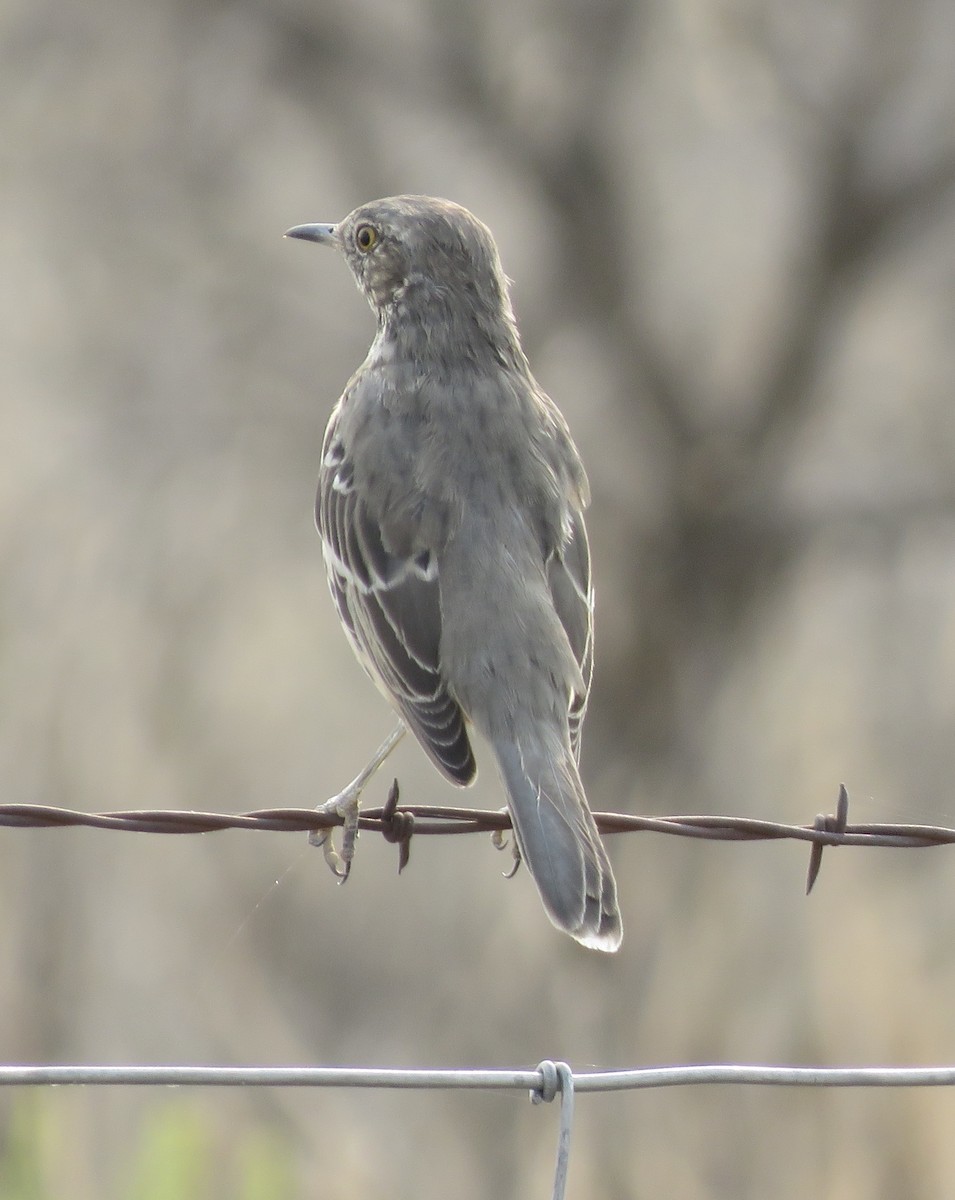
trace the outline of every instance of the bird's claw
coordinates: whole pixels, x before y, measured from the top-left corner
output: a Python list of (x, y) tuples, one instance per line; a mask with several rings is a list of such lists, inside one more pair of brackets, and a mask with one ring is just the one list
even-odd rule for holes
[[(509, 879), (513, 878), (520, 866), (522, 857), (516, 834), (512, 839), (508, 837), (508, 831), (504, 829), (498, 829), (491, 832), (492, 844), (496, 850), (503, 851), (510, 847), (513, 857), (512, 867), (504, 873), (504, 878)], [(501, 812), (508, 812), (504, 808)]]
[(325, 861), (340, 883), (344, 883), (349, 876), (357, 839), (360, 809), (359, 794), (347, 787), (343, 792), (321, 805), (317, 806), (316, 811), (341, 817), (343, 829), (341, 851), (335, 847), (332, 828), (314, 830), (309, 833), (309, 844), (322, 847)]

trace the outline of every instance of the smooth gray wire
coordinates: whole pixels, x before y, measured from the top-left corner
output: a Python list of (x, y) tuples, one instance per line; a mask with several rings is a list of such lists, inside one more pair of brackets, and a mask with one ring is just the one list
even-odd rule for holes
[(559, 1094), (561, 1106), (552, 1200), (564, 1200), (567, 1185), (575, 1092), (605, 1092), (706, 1084), (835, 1087), (896, 1087), (949, 1086), (955, 1083), (955, 1067), (903, 1068), (896, 1067), (830, 1068), (730, 1064), (718, 1065), (690, 1065), (574, 1073), (566, 1062), (543, 1060), (536, 1069), (463, 1069), (409, 1070), (389, 1068), (34, 1065), (0, 1065), (0, 1086), (53, 1085), (326, 1087), (438, 1090), (445, 1089), (528, 1090), (533, 1103), (553, 1101)]
[[(537, 1096), (545, 1085), (541, 1069), (395, 1069), (391, 1068), (150, 1065), (28, 1065), (0, 1065), (0, 1086), (52, 1085), (57, 1086), (190, 1086), (337, 1087), (430, 1090), (470, 1089), (493, 1090), (525, 1090)], [(955, 1066), (917, 1067), (836, 1067), (717, 1064), (672, 1066), (570, 1073), (575, 1093), (607, 1092), (694, 1085), (737, 1085), (821, 1087), (918, 1087), (955, 1085)]]

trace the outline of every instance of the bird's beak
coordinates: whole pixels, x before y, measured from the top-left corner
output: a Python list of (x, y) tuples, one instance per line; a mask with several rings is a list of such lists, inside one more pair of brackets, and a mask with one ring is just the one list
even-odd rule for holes
[(337, 227), (333, 224), (303, 224), (291, 228), (285, 233), (285, 237), (302, 239), (328, 245), (334, 245), (337, 241)]

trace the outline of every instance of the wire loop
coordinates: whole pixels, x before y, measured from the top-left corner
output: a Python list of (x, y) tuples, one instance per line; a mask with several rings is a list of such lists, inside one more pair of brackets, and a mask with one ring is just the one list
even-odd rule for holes
[(553, 1193), (553, 1200), (564, 1200), (569, 1164), (570, 1142), (574, 1111), (574, 1075), (568, 1064), (562, 1061), (542, 1060), (537, 1069), (541, 1076), (540, 1087), (531, 1090), (530, 1097), (533, 1104), (551, 1103), (559, 1093), (561, 1098), (560, 1121)]

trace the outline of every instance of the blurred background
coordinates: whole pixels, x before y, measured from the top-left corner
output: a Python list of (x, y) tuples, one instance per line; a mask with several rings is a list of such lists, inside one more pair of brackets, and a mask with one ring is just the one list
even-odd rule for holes
[[(851, 819), (955, 823), (955, 8), (945, 0), (275, 0), (271, 3), (3, 0), (0, 4), (0, 456), (0, 800), (96, 809), (312, 806), (341, 789), (392, 725), (389, 711), (353, 661), (328, 599), (311, 506), (325, 419), (372, 337), (373, 318), (337, 257), (281, 237), (292, 223), (337, 220), (361, 201), (406, 190), (447, 196), (473, 209), (497, 234), (531, 365), (566, 414), (590, 472), (598, 620), (597, 673), (584, 742), (584, 774), (593, 808), (644, 813), (714, 812), (809, 823), (847, 783)], [(82, 831), (0, 831), (0, 1059), (10, 1062), (513, 1066), (562, 1057), (578, 1069), (703, 1061), (921, 1065), (955, 1060), (955, 876), (951, 851), (830, 851), (812, 899), (803, 896), (808, 853), (796, 844), (732, 846), (645, 835), (611, 839), (627, 936), (615, 959), (588, 953), (550, 928), (526, 871), (509, 881), (487, 838), (418, 839), (400, 879), (395, 848), (365, 835), (348, 887), (339, 887), (303, 836), (231, 833), (181, 839)], [(513, 1095), (285, 1091), (237, 1093), (86, 1090), (0, 1095), (0, 1196), (29, 1198), (550, 1196), (557, 1114)], [(955, 1193), (955, 1095), (946, 1090), (873, 1093), (685, 1089), (581, 1099), (575, 1128), (570, 1194), (612, 1197), (947, 1197)], [(486, 765), (474, 793), (454, 793), (407, 743), (366, 796), (379, 804), (396, 772), (406, 801), (500, 806), (502, 794)]]

